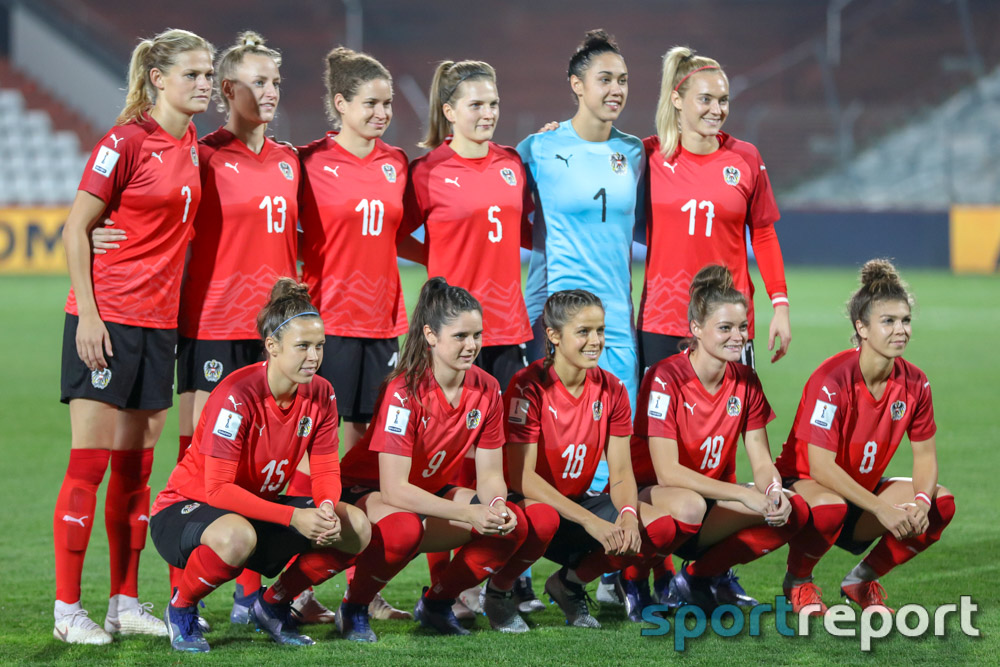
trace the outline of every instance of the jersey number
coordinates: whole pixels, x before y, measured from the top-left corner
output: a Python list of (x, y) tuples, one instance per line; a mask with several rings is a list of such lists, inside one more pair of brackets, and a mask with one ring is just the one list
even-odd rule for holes
[(604, 223), (606, 222), (607, 207), (607, 197), (605, 188), (601, 188), (594, 196), (593, 198), (595, 201), (600, 198), (601, 200), (601, 222)]
[(384, 206), (380, 200), (374, 199), (370, 200), (366, 199), (362, 199), (354, 210), (357, 212), (362, 212), (363, 216), (362, 227), (362, 235), (379, 236), (382, 232), (383, 228)]
[(712, 437), (709, 435), (699, 448), (699, 450), (704, 450), (705, 454), (701, 466), (702, 470), (717, 468), (720, 463), (721, 455), (724, 445), (724, 436), (718, 436)]
[(182, 223), (186, 223), (188, 218), (190, 206), (192, 195), (191, 190), (189, 186), (186, 185), (181, 188), (181, 195), (186, 198), (184, 210), (182, 218)]
[[(274, 196), (276, 197), (264, 196), (258, 208), (266, 211), (267, 219), (267, 233), (284, 233), (286, 225), (286, 213), (287, 205), (284, 196)], [(280, 214), (280, 219), (276, 219), (271, 213)]]
[[(260, 490), (261, 494), (267, 491), (273, 492), (278, 491), (284, 486), (285, 476), (284, 468), (288, 463), (287, 458), (280, 461), (274, 460), (269, 461), (260, 472), (268, 474)], [(275, 484), (271, 484), (272, 477), (276, 478)]]
[(682, 212), (689, 212), (689, 235), (695, 235), (696, 217), (696, 213), (698, 209), (706, 209), (705, 217), (706, 221), (705, 234), (706, 238), (711, 236), (712, 224), (714, 217), (714, 203), (705, 199), (699, 203), (694, 199), (690, 199), (681, 209)]
[(428, 462), (427, 468), (424, 469), (421, 474), (425, 478), (429, 478), (437, 472), (443, 461), (446, 455), (446, 450), (441, 450), (434, 454)]
[(566, 466), (562, 474), (563, 479), (569, 478), (576, 479), (580, 477), (583, 471), (587, 450), (586, 444), (581, 444), (577, 445), (569, 444), (560, 456), (567, 459)]
[(863, 456), (860, 464), (859, 471), (861, 473), (868, 473), (873, 469), (878, 446), (877, 442), (873, 441), (869, 441), (864, 445)]
[(493, 205), (488, 208), (488, 221), (496, 225), (495, 230), (490, 230), (488, 233), (488, 237), (489, 241), (496, 243), (500, 242), (503, 236), (502, 221), (494, 215), (500, 213), (501, 207)]

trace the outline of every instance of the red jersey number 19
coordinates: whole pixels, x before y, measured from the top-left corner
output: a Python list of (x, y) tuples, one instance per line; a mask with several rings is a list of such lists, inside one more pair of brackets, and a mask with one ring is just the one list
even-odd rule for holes
[[(267, 219), (267, 229), (268, 233), (276, 233), (280, 234), (285, 231), (286, 221), (286, 214), (287, 204), (285, 198), (281, 196), (269, 197), (271, 196), (264, 196), (258, 208), (266, 211)], [(276, 217), (280, 214), (280, 219)]]
[(710, 436), (702, 444), (698, 450), (704, 450), (705, 454), (701, 466), (701, 470), (717, 468), (720, 462), (721, 455), (724, 445), (724, 436), (715, 436), (714, 438)]
[(362, 236), (379, 236), (383, 228), (384, 206), (381, 200), (374, 199), (370, 200), (366, 199), (362, 199), (354, 210), (357, 212), (362, 212), (363, 219), (362, 232)]
[(705, 237), (711, 237), (712, 225), (715, 216), (714, 211), (714, 203), (705, 199), (699, 203), (697, 200), (692, 198), (686, 202), (681, 208), (681, 212), (689, 212), (689, 235), (695, 235), (696, 219), (696, 214), (698, 209), (705, 209), (705, 216), (706, 220)]
[(585, 442), (577, 445), (569, 444), (560, 456), (567, 459), (566, 466), (562, 475), (563, 479), (569, 478), (574, 479), (579, 478), (582, 473), (585, 463), (587, 448)]

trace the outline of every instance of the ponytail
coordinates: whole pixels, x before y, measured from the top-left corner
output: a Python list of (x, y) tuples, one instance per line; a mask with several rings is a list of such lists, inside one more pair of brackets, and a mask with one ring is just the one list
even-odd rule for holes
[(660, 93), (655, 114), (655, 126), (660, 145), (660, 152), (668, 160), (676, 151), (680, 142), (679, 111), (674, 105), (672, 97), (675, 91), (682, 99), (689, 87), (690, 76), (699, 70), (716, 69), (723, 73), (720, 65), (716, 60), (702, 56), (698, 56), (693, 49), (685, 46), (675, 46), (669, 50), (663, 59)]
[(494, 68), (485, 62), (475, 61), (443, 61), (436, 67), (429, 94), (429, 108), (428, 129), (425, 138), (417, 145), (424, 148), (433, 149), (442, 144), (451, 131), (451, 125), (443, 111), (444, 104), (453, 104), (455, 99), (459, 97), (458, 90), (462, 83), (471, 80), (488, 80), (496, 84), (496, 76)]

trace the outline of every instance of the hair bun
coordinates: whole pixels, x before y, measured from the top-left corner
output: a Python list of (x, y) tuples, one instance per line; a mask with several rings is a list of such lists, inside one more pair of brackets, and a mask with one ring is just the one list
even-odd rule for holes
[(260, 34), (253, 31), (246, 31), (239, 34), (237, 38), (237, 44), (244, 47), (260, 47), (264, 45), (265, 41), (263, 37)]
[(897, 271), (892, 263), (887, 259), (871, 259), (863, 265), (860, 275), (862, 286), (874, 291), (882, 291), (878, 288), (895, 287), (901, 285), (901, 280)]

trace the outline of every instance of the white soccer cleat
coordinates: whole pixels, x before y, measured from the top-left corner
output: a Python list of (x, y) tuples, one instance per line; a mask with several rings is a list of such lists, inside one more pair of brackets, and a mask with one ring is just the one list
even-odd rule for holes
[(291, 609), (292, 616), (301, 624), (326, 624), (335, 622), (335, 613), (323, 605), (315, 596), (313, 588), (308, 588), (295, 598), (292, 604)]
[(458, 599), (463, 605), (475, 614), (480, 614), (484, 613), (483, 608), (482, 599), (485, 589), (485, 585), (480, 585), (469, 588), (463, 591), (459, 594)]
[(407, 611), (399, 609), (394, 607), (384, 599), (381, 593), (377, 593), (371, 602), (368, 607), (369, 617), (377, 620), (413, 620), (413, 614)]
[(70, 644), (104, 645), (113, 642), (112, 636), (89, 618), (88, 612), (82, 608), (79, 602), (71, 605), (56, 600), (55, 605), (55, 623), (52, 635), (57, 639)]
[(108, 612), (104, 624), (105, 631), (110, 634), (135, 635), (146, 635), (164, 637), (168, 636), (168, 630), (163, 620), (152, 614), (153, 603), (140, 603), (137, 598), (120, 595), (114, 595), (109, 600)]

